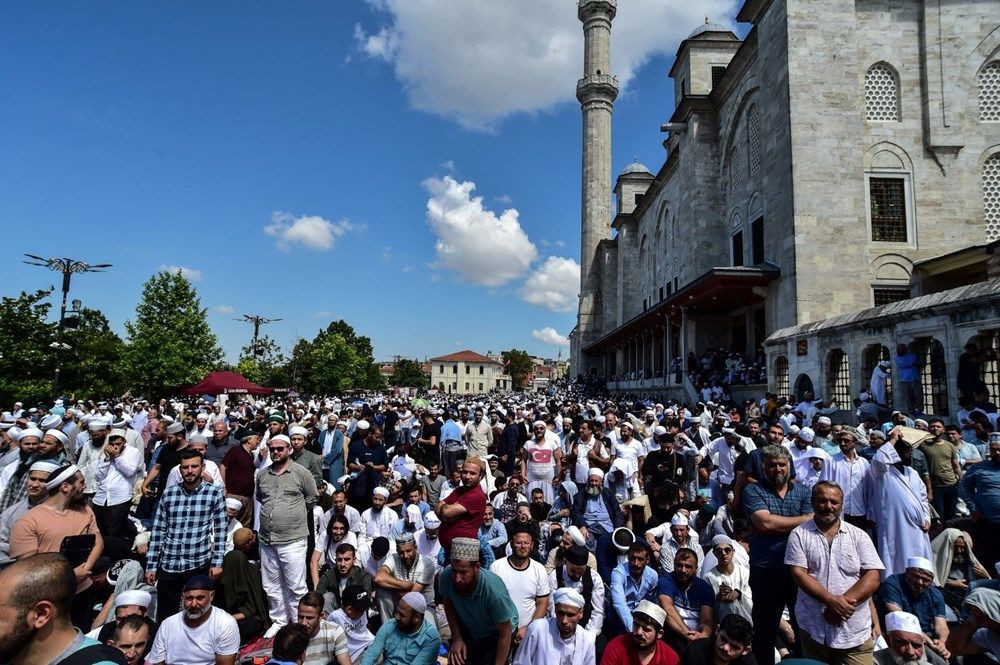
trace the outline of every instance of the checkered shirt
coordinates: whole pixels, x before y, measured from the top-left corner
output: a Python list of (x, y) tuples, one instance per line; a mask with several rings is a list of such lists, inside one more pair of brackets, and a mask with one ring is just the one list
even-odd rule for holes
[(183, 483), (171, 486), (163, 494), (158, 505), (152, 528), (147, 558), (147, 571), (156, 572), (158, 566), (167, 572), (182, 572), (203, 566), (210, 559), (210, 567), (221, 567), (226, 543), (227, 520), (224, 494), (220, 487), (203, 481), (196, 490), (189, 492), (184, 489)]

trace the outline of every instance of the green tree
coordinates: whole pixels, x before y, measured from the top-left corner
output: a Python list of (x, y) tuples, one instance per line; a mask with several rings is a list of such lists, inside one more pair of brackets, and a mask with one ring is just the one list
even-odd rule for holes
[(8, 404), (16, 400), (29, 403), (51, 398), (52, 381), (55, 367), (54, 350), (49, 346), (56, 340), (56, 324), (46, 322), (51, 305), (44, 301), (53, 291), (49, 289), (31, 293), (23, 292), (15, 298), (5, 297), (0, 300), (0, 403)]
[(422, 365), (419, 361), (406, 358), (400, 358), (394, 364), (394, 370), (390, 382), (392, 386), (403, 387), (425, 388), (429, 387), (429, 377), (422, 371)]
[(533, 368), (533, 362), (531, 356), (525, 351), (516, 349), (512, 349), (501, 353), (507, 372), (511, 378), (513, 388), (518, 390), (523, 388), (525, 383)]
[(235, 370), (249, 380), (259, 385), (270, 386), (283, 386), (287, 381), (285, 380), (286, 368), (285, 360), (277, 343), (266, 335), (258, 340), (255, 349), (253, 342), (243, 347)]
[(99, 310), (84, 308), (80, 311), (78, 327), (64, 332), (64, 340), (71, 348), (64, 352), (60, 384), (68, 392), (84, 398), (121, 395), (130, 387), (122, 360), (125, 354), (125, 343), (110, 327), (107, 318)]
[(205, 374), (221, 366), (223, 354), (216, 337), (208, 324), (207, 309), (201, 307), (201, 303), (193, 284), (180, 272), (159, 271), (145, 283), (141, 299), (137, 306), (135, 320), (125, 324), (129, 339), (126, 357), (126, 367), (130, 377), (142, 392), (151, 395), (201, 380)]
[(302, 385), (309, 392), (328, 394), (337, 393), (360, 386), (365, 378), (365, 363), (356, 350), (338, 333), (325, 335), (312, 344), (308, 353), (303, 360), (304, 370)]

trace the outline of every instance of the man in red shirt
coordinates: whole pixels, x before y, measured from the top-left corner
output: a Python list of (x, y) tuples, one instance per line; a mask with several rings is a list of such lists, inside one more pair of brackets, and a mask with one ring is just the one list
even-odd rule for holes
[(463, 463), (461, 471), (461, 485), (435, 506), (435, 513), (442, 522), (438, 537), (443, 549), (448, 557), (452, 540), (457, 537), (479, 540), (479, 528), (483, 521), (487, 499), (480, 482), (485, 472), (485, 463), (477, 457), (470, 457)]
[(619, 635), (609, 642), (602, 657), (601, 665), (679, 665), (680, 661), (677, 654), (662, 641), (666, 619), (666, 613), (661, 607), (649, 601), (641, 601), (633, 613), (633, 629), (631, 634)]

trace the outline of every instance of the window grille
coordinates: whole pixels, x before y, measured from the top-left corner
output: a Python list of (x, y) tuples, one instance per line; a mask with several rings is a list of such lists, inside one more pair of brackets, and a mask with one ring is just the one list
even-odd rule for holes
[(980, 118), (981, 122), (1000, 122), (1000, 61), (995, 61), (988, 64), (979, 72), (979, 96)]
[(787, 357), (783, 356), (778, 356), (775, 361), (774, 378), (775, 376), (775, 390), (779, 397), (786, 397), (789, 393), (789, 365)]
[(872, 237), (872, 241), (899, 242), (907, 242), (907, 227), (905, 197), (905, 181), (901, 178), (883, 178), (871, 177), (869, 181)]
[(750, 107), (747, 115), (748, 121), (748, 143), (749, 171), (751, 176), (756, 175), (759, 170), (760, 162), (760, 144), (759, 121), (759, 111), (758, 106), (754, 105)]
[(874, 307), (882, 306), (910, 298), (910, 292), (908, 288), (873, 288), (873, 293)]
[(714, 89), (721, 80), (725, 74), (726, 70), (726, 66), (714, 66), (711, 68), (712, 80), (712, 88)]
[[(1000, 392), (1000, 364), (994, 354), (987, 354), (985, 359), (980, 366), (981, 378), (989, 393), (991, 400), (995, 400)], [(999, 330), (983, 331), (970, 339), (968, 343), (973, 343), (981, 350), (997, 349)]]
[(734, 146), (730, 153), (730, 158), (729, 171), (732, 191), (734, 192), (740, 188), (743, 183), (742, 179), (741, 154), (738, 148)]
[(940, 342), (932, 338), (923, 338), (918, 340), (915, 351), (922, 364), (920, 371), (923, 397), (923, 412), (943, 416), (948, 415), (949, 411), (944, 350)]
[(983, 179), (982, 183), (983, 191), (984, 216), (986, 229), (986, 237), (989, 242), (1000, 238), (1000, 153), (994, 153), (985, 162), (983, 168)]
[(895, 71), (884, 63), (874, 64), (868, 71), (865, 80), (865, 91), (866, 113), (867, 121), (900, 121), (899, 102), (899, 83)]
[(830, 399), (845, 407), (849, 407), (851, 403), (850, 376), (850, 370), (848, 356), (840, 349), (833, 349), (828, 356), (828, 381), (829, 387), (828, 392)]

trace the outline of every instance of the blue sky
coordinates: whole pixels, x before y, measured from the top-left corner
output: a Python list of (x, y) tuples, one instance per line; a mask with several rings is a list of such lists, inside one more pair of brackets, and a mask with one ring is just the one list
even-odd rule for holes
[[(285, 347), (341, 317), (372, 338), (377, 358), (435, 356), (468, 347), (482, 352), (517, 347), (554, 358), (574, 322), (576, 285), (568, 277), (579, 258), (580, 112), (572, 91), (582, 71), (582, 40), (573, 2), (558, 0), (487, 3), (422, 0), (330, 0), (292, 3), (9, 3), (0, 8), (0, 155), (0, 221), (11, 257), (0, 265), (3, 296), (59, 283), (56, 275), (17, 262), (23, 252), (115, 264), (107, 274), (75, 277), (71, 296), (105, 312), (118, 332), (133, 313), (144, 281), (162, 266), (184, 267), (191, 275), (227, 355), (234, 360), (252, 330), (232, 317), (248, 312), (283, 319), (264, 330)], [(662, 0), (625, 0), (615, 21), (613, 69), (624, 81), (613, 119), (614, 173), (636, 157), (655, 172), (664, 157), (658, 127), (672, 111), (671, 81), (666, 76), (679, 40), (705, 18), (730, 24), (735, 0), (699, 0), (679, 9)]]

